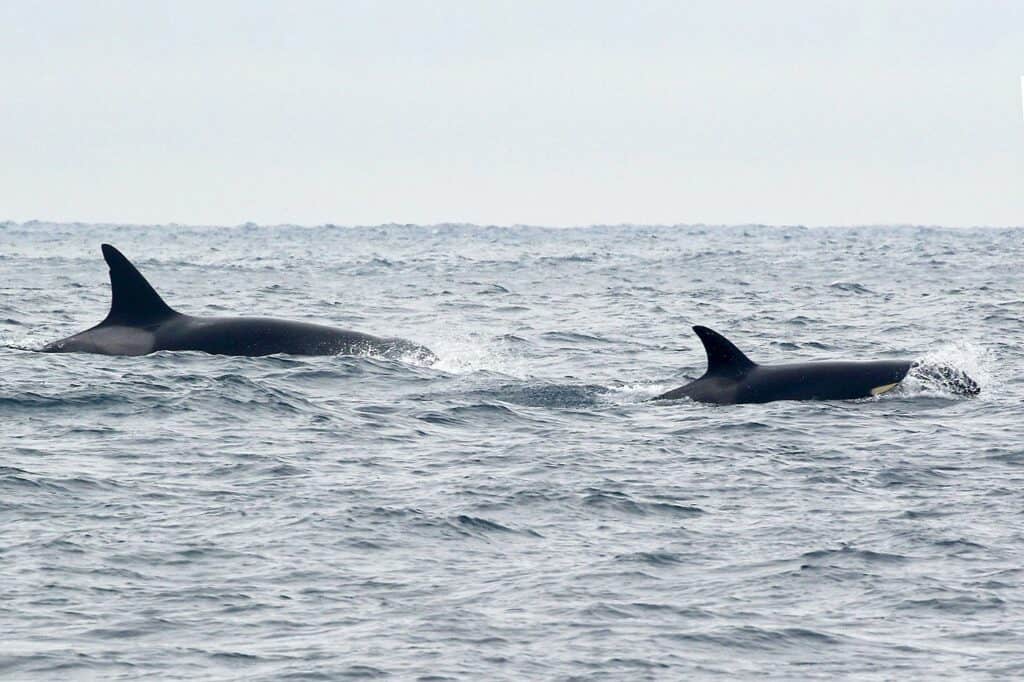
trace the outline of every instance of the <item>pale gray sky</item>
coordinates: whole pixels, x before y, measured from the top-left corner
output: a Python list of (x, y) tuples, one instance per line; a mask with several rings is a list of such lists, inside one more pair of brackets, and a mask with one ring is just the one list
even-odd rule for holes
[(1024, 225), (1024, 121), (1020, 88), (1024, 65), (1024, 1), (775, 2), (587, 1), (574, 2), (224, 1), (27, 2), (0, 0), (0, 219), (225, 224), (244, 222), (305, 224), (460, 221), (503, 224), (708, 223)]

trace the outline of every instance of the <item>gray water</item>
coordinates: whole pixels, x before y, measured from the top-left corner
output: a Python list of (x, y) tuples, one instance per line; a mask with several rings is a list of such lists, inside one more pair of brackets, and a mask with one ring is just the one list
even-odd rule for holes
[[(0, 227), (0, 675), (12, 679), (573, 679), (1018, 677), (1024, 675), (1024, 449), (1021, 436), (1024, 231), (900, 228), (600, 227), (573, 230), (452, 226), (183, 228), (6, 223)], [(192, 314), (259, 314), (319, 322), (422, 342), (441, 358), (433, 366), (371, 357), (239, 358), (173, 352), (133, 358), (34, 353), (29, 350), (97, 323), (106, 313), (110, 295), (99, 243), (118, 245), (173, 307)], [(914, 357), (954, 364), (980, 381), (983, 394), (971, 400), (913, 381), (891, 394), (863, 401), (732, 406), (643, 402), (702, 373), (706, 361), (691, 324), (710, 325), (760, 362)]]

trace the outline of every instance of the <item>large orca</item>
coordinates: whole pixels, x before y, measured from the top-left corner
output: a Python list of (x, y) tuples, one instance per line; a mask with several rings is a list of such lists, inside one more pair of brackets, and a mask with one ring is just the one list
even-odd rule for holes
[(96, 326), (45, 346), (43, 352), (71, 352), (134, 356), (160, 351), (200, 351), (212, 354), (243, 356), (261, 356), (273, 354), (315, 355), (352, 354), (378, 354), (388, 357), (416, 357), (429, 360), (436, 358), (428, 349), (403, 339), (387, 338), (315, 324), (270, 318), (195, 317), (177, 312), (168, 306), (132, 263), (112, 245), (102, 244), (102, 251), (109, 268), (112, 297), (111, 308), (106, 318)]
[[(707, 353), (707, 372), (695, 381), (658, 396), (652, 400), (666, 400), (686, 398), (699, 402), (720, 404), (761, 403), (779, 400), (840, 400), (864, 398), (883, 394), (896, 387), (916, 365), (913, 361), (895, 360), (864, 362), (814, 362), (764, 366), (752, 361), (724, 336), (706, 327), (696, 326), (692, 328), (701, 340)], [(945, 366), (922, 367), (922, 377), (955, 392), (967, 395), (975, 395), (981, 391), (976, 382), (959, 369)]]

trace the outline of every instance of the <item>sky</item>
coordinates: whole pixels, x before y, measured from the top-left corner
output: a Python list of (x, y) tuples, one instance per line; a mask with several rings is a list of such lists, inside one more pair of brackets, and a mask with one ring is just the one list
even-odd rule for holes
[(163, 224), (356, 224), (468, 222), (480, 224), (863, 224), (1024, 225), (1024, 3), (1015, 1), (694, 1), (315, 1), (205, 0), (82, 2), (0, 0), (0, 219)]

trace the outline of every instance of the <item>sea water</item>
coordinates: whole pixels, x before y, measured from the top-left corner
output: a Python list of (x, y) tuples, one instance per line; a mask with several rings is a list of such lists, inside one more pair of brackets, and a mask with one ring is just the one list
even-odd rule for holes
[[(1024, 231), (991, 229), (638, 226), (562, 229), (469, 226), (263, 227), (114, 226), (0, 223), (0, 677), (15, 679), (577, 679), (1018, 677), (1024, 675), (1024, 267)], [(142, 357), (41, 354), (32, 350), (101, 321), (110, 298), (100, 242), (120, 247), (175, 309), (194, 315), (262, 315), (315, 322), (421, 342), (440, 356), (434, 364), (370, 357), (230, 357), (164, 352)], [(980, 381), (982, 394), (969, 399), (911, 380), (894, 393), (861, 401), (720, 406), (646, 400), (701, 375), (706, 361), (692, 324), (721, 331), (757, 362), (918, 358), (952, 364)]]

